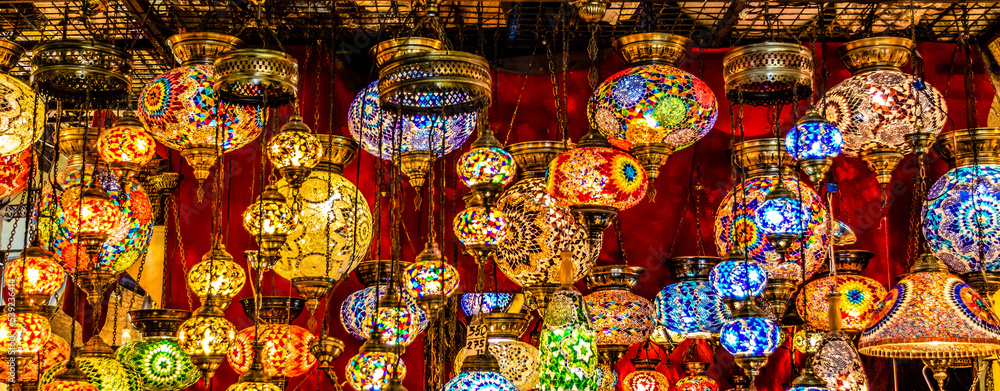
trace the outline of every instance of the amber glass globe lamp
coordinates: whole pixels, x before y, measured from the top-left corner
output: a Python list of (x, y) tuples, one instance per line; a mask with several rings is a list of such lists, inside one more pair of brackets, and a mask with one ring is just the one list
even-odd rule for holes
[(5, 39), (0, 41), (0, 107), (4, 107), (4, 113), (0, 120), (0, 155), (11, 155), (27, 149), (34, 141), (39, 139), (42, 135), (46, 118), (45, 111), (45, 100), (37, 98), (32, 88), (19, 79), (9, 75), (9, 71), (20, 59), (25, 49), (14, 42)]
[(308, 177), (310, 172), (320, 161), (324, 153), (322, 146), (318, 138), (312, 134), (308, 126), (302, 121), (302, 117), (297, 114), (291, 117), (288, 123), (283, 126), (280, 132), (270, 140), (267, 150), (267, 155), (273, 166), (293, 188), (299, 188)]
[(53, 381), (43, 384), (40, 388), (41, 391), (99, 391), (98, 387), (91, 383), (90, 379), (84, 372), (79, 369), (79, 365), (75, 359), (70, 359), (61, 373), (54, 376)]
[(265, 255), (275, 257), (279, 256), (278, 252), (285, 243), (288, 236), (294, 231), (298, 224), (297, 216), (287, 203), (285, 198), (274, 185), (269, 185), (264, 188), (263, 193), (258, 197), (257, 201), (249, 205), (243, 214), (243, 226), (250, 234), (254, 236)]
[(101, 244), (108, 238), (118, 225), (122, 217), (121, 211), (112, 201), (109, 195), (97, 187), (96, 182), (92, 181), (89, 187), (76, 186), (65, 191), (60, 199), (66, 214), (67, 225), (77, 232), (80, 242), (91, 255), (99, 253)]
[(51, 333), (51, 327), (49, 321), (43, 316), (33, 313), (17, 311), (19, 312), (5, 312), (0, 321), (0, 348), (4, 355), (21, 359), (30, 359), (47, 343)]
[(215, 242), (211, 250), (202, 257), (202, 261), (194, 266), (189, 272), (187, 278), (189, 287), (205, 305), (213, 306), (224, 309), (229, 305), (232, 299), (244, 287), (246, 276), (242, 266), (233, 261), (233, 257), (225, 250), (225, 246), (219, 237)]
[(221, 309), (213, 306), (204, 306), (195, 311), (194, 316), (181, 324), (177, 332), (178, 341), (183, 351), (189, 355), (195, 366), (199, 368), (206, 383), (213, 377), (216, 370), (218, 368), (236, 337), (236, 330), (234, 325), (226, 319)]
[(124, 116), (115, 122), (112, 127), (103, 131), (97, 139), (97, 150), (102, 160), (106, 162), (119, 179), (119, 183), (127, 183), (141, 167), (150, 161), (156, 155), (155, 148), (155, 140), (146, 131), (142, 123), (130, 112), (126, 112)]

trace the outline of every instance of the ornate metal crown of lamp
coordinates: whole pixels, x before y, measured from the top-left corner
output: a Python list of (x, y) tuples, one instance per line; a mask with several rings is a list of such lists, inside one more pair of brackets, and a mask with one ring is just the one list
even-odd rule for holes
[(734, 103), (762, 106), (786, 104), (809, 97), (812, 93), (812, 77), (814, 73), (813, 51), (806, 47), (796, 43), (764, 42), (738, 47), (728, 52), (723, 60), (723, 74), (727, 99)]
[[(695, 76), (676, 67), (693, 45), (690, 39), (677, 35), (651, 32), (628, 35), (615, 41), (614, 45), (620, 56), (630, 67), (605, 80), (595, 91), (588, 104), (588, 115), (591, 127), (598, 130), (615, 146), (629, 151), (638, 159), (651, 182), (658, 177), (660, 168), (674, 151), (687, 147), (708, 133), (714, 125), (718, 114), (716, 98), (706, 84)], [(651, 190), (648, 194), (652, 200), (656, 192)]]
[(40, 43), (34, 47), (31, 62), (31, 82), (46, 94), (65, 101), (82, 102), (86, 101), (92, 104), (102, 104), (118, 100), (124, 97), (131, 86), (132, 58), (131, 54), (112, 45), (94, 40), (56, 40)]
[(38, 99), (32, 89), (22, 81), (9, 75), (9, 70), (18, 62), (25, 51), (23, 47), (11, 41), (0, 39), (0, 89), (5, 91), (0, 97), (0, 101), (9, 110), (0, 121), (0, 155), (8, 155), (15, 154), (24, 150), (41, 137), (44, 131), (45, 113), (45, 103), (43, 99)]
[(947, 119), (947, 108), (943, 96), (927, 83), (910, 75), (902, 73), (901, 68), (909, 61), (915, 46), (912, 40), (896, 37), (872, 37), (849, 42), (837, 48), (836, 52), (854, 76), (843, 81), (825, 94), (825, 111), (828, 121), (841, 130), (844, 138), (843, 150), (849, 156), (860, 156), (876, 174), (877, 181), (884, 189), (891, 179), (892, 172), (905, 153), (926, 151), (932, 137), (940, 132)]

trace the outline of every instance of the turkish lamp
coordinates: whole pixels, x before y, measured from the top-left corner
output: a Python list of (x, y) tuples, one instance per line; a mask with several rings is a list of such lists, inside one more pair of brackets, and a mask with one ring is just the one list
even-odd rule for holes
[(768, 240), (779, 254), (786, 256), (792, 245), (804, 232), (802, 219), (804, 215), (802, 202), (780, 181), (768, 194), (754, 213), (755, 222), (758, 229), (762, 230)]
[(379, 302), (373, 319), (367, 319), (363, 327), (369, 333), (376, 331), (380, 333), (385, 344), (392, 347), (399, 346), (406, 346), (413, 342), (421, 330), (418, 318), (418, 314), (414, 313), (414, 309), (420, 311), (416, 307), (410, 308), (404, 301), (403, 297), (395, 286), (390, 286)]
[(239, 376), (239, 381), (227, 388), (227, 391), (281, 391), (282, 389), (271, 382), (272, 378), (266, 374), (260, 357), (263, 343), (255, 341), (253, 349), (254, 351), (253, 360), (248, 371)]
[(490, 211), (505, 186), (510, 183), (516, 171), (516, 165), (512, 156), (506, 152), (490, 130), (481, 128), (479, 138), (473, 142), (469, 151), (461, 156), (457, 164), (457, 173), (459, 177), (481, 201), (486, 210)]
[(312, 340), (309, 345), (309, 351), (316, 359), (318, 363), (317, 368), (327, 374), (332, 384), (338, 384), (335, 368), (332, 365), (333, 361), (340, 357), (344, 350), (344, 342), (338, 339), (327, 335), (325, 328), (323, 335)]
[(270, 257), (280, 257), (279, 251), (285, 244), (287, 238), (295, 229), (298, 223), (297, 215), (287, 203), (285, 198), (274, 185), (267, 185), (257, 201), (249, 205), (242, 215), (244, 228), (255, 238), (264, 255)]
[(220, 237), (215, 240), (213, 247), (202, 257), (202, 261), (192, 267), (187, 276), (187, 282), (189, 287), (199, 298), (205, 306), (211, 306), (224, 310), (245, 285), (246, 277), (243, 267), (234, 261), (232, 256), (225, 250), (225, 246)]
[(767, 301), (771, 310), (774, 315), (779, 317), (783, 315), (789, 306), (790, 301), (797, 290), (798, 284), (797, 280), (785, 278), (778, 278), (773, 276), (767, 281), (767, 285), (764, 289), (760, 297)]
[(234, 325), (226, 319), (224, 314), (220, 308), (213, 306), (203, 306), (194, 312), (191, 318), (182, 323), (177, 332), (178, 341), (181, 347), (190, 357), (193, 364), (199, 369), (206, 384), (211, 380), (216, 370), (224, 359), (236, 337), (236, 330)]
[(676, 391), (718, 391), (719, 387), (716, 381), (706, 376), (705, 371), (709, 364), (697, 361), (689, 361), (684, 363), (687, 376), (679, 380), (675, 385)]
[(0, 121), (0, 155), (13, 155), (26, 149), (43, 135), (46, 120), (45, 99), (38, 98), (32, 88), (19, 79), (10, 75), (9, 70), (17, 64), (25, 50), (22, 46), (10, 40), (2, 39), (0, 43), (0, 90), (2, 94), (0, 100), (4, 109), (4, 114)]
[(448, 262), (441, 252), (436, 242), (432, 238), (427, 243), (425, 249), (416, 257), (415, 262), (411, 263), (404, 269), (405, 287), (408, 293), (418, 301), (430, 315), (437, 314), (446, 304), (448, 299), (453, 295), (459, 284), (459, 274), (456, 268)]
[(763, 313), (755, 304), (751, 302), (741, 308), (733, 314), (733, 318), (723, 328), (719, 337), (722, 345), (734, 358), (735, 362), (754, 376), (767, 362), (768, 356), (776, 350), (781, 340), (781, 332), (778, 325), (765, 317)]
[(299, 189), (308, 177), (311, 171), (320, 161), (324, 153), (323, 148), (318, 138), (312, 134), (311, 130), (303, 121), (301, 116), (296, 113), (269, 142), (267, 150), (267, 155), (276, 171), (286, 180), (293, 189)]
[(22, 366), (35, 357), (48, 340), (51, 334), (51, 326), (47, 318), (36, 313), (16, 309), (12, 312), (8, 306), (4, 315), (0, 316), (0, 351), (4, 357), (15, 358)]
[(669, 379), (662, 373), (655, 370), (656, 366), (662, 361), (658, 358), (637, 358), (639, 357), (630, 360), (636, 370), (626, 375), (622, 381), (622, 387), (624, 391), (669, 391), (671, 386)]
[(801, 170), (807, 174), (816, 187), (821, 183), (832, 166), (833, 159), (840, 155), (843, 144), (843, 135), (839, 128), (827, 122), (824, 116), (815, 109), (810, 109), (787, 133), (785, 139), (786, 150), (797, 162)]
[(156, 144), (154, 138), (146, 131), (144, 126), (134, 115), (131, 111), (126, 111), (123, 116), (119, 119), (109, 128), (101, 132), (96, 144), (98, 153), (102, 160), (106, 162), (120, 183), (127, 183), (132, 179), (142, 166), (149, 162), (156, 154), (155, 148)]
[(540, 355), (539, 362), (539, 389), (548, 391), (595, 390), (599, 384), (597, 377), (599, 356), (596, 340), (596, 334), (591, 326), (590, 317), (584, 298), (572, 284), (572, 270), (568, 256), (564, 255), (560, 271), (562, 286), (552, 295), (544, 313), (544, 317), (539, 344)]
[[(79, 242), (89, 254), (96, 256), (101, 253), (103, 244), (117, 227), (122, 216), (121, 210), (111, 200), (110, 196), (104, 191), (98, 188), (96, 180), (92, 180), (90, 184), (79, 196), (78, 203), (71, 200), (69, 204), (71, 219), (77, 220), (69, 225), (76, 228)], [(104, 293), (107, 289), (117, 278), (117, 274), (109, 270), (92, 268), (79, 271), (73, 276), (78, 287), (86, 293), (87, 299), (95, 309), (100, 308)], [(63, 196), (79, 191), (80, 187), (76, 187), (66, 191)]]
[(716, 293), (732, 312), (737, 312), (737, 306), (741, 306), (748, 300), (762, 294), (768, 285), (768, 276), (766, 270), (757, 262), (750, 259), (741, 249), (735, 248), (734, 250), (722, 257), (722, 261), (713, 267), (709, 275), (709, 282)]
[(405, 376), (406, 370), (404, 362), (400, 359), (399, 355), (392, 351), (383, 341), (380, 333), (374, 332), (361, 347), (358, 354), (350, 359), (345, 370), (346, 381), (357, 391), (386, 391), (397, 386), (390, 384)]
[(89, 378), (84, 372), (80, 370), (79, 365), (74, 358), (70, 358), (62, 372), (54, 376), (53, 381), (41, 387), (39, 391), (98, 391), (98, 387), (91, 383)]
[[(37, 236), (33, 241), (31, 246), (23, 251), (18, 259), (7, 264), (3, 271), (3, 280), (12, 291), (16, 292), (15, 296), (22, 295), (26, 299), (24, 303), (29, 306), (36, 306), (47, 305), (51, 296), (56, 293), (61, 286), (65, 278), (65, 270), (61, 265), (54, 254), (43, 248)], [(15, 308), (23, 308), (20, 304)]]
[(467, 207), (456, 215), (453, 222), (454, 231), (456, 236), (465, 247), (467, 253), (473, 256), (479, 266), (484, 266), (495, 252), (500, 242), (506, 239), (508, 223), (507, 219), (501, 210), (485, 207), (480, 197), (471, 193), (467, 201)]

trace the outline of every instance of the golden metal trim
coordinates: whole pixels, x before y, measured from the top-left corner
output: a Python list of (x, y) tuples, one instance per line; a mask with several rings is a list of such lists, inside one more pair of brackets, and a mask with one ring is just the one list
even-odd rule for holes
[(369, 55), (374, 61), (377, 68), (380, 68), (386, 63), (400, 56), (415, 53), (421, 53), (429, 51), (446, 49), (443, 42), (435, 39), (420, 37), (405, 37), (401, 38), (396, 38), (383, 41), (372, 47), (369, 51)]
[(835, 54), (840, 57), (845, 66), (854, 74), (878, 70), (885, 70), (900, 71), (903, 66), (910, 61), (912, 51), (915, 47), (914, 42), (910, 39), (898, 37), (871, 37), (848, 42), (835, 49)]
[(686, 37), (672, 34), (653, 32), (628, 35), (613, 41), (613, 46), (625, 63), (631, 66), (650, 64), (662, 64), (674, 66), (681, 61), (693, 45), (693, 41)]
[(166, 42), (176, 60), (183, 65), (203, 64), (210, 65), (223, 53), (245, 46), (244, 41), (230, 35), (210, 32), (192, 32), (176, 34), (168, 38)]

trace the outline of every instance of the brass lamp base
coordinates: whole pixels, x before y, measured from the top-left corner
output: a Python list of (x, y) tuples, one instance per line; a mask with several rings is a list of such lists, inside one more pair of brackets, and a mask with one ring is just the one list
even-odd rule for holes
[(798, 162), (800, 169), (808, 176), (815, 187), (820, 185), (824, 180), (829, 170), (832, 166), (833, 160), (830, 158), (824, 158), (820, 159), (803, 159)]
[(286, 180), (291, 188), (295, 189), (299, 189), (309, 176), (312, 170), (302, 167), (288, 166), (290, 167), (283, 167), (278, 169), (279, 174)]
[(199, 370), (206, 385), (210, 382), (216, 371), (225, 357), (225, 355), (200, 355), (191, 355), (190, 358), (192, 362)]
[(422, 306), (425, 311), (431, 318), (435, 318), (438, 313), (447, 305), (447, 297), (439, 294), (437, 295), (429, 295), (420, 297), (417, 299), (418, 303)]
[(599, 360), (603, 363), (611, 365), (613, 367), (624, 355), (627, 352), (629, 345), (621, 344), (599, 344), (598, 346)]
[(795, 242), (798, 238), (798, 236), (793, 234), (770, 234), (765, 236), (768, 241), (774, 248), (776, 252), (784, 257), (789, 252), (791, 247)]
[(482, 204), (487, 211), (491, 210), (496, 201), (502, 192), (503, 186), (499, 183), (482, 183), (471, 186), (472, 193), (478, 196), (482, 203)]
[(773, 278), (768, 280), (767, 285), (761, 295), (770, 305), (773, 313), (778, 316), (782, 316), (788, 307), (789, 301), (797, 289), (797, 285), (796, 281), (789, 279), (781, 279)]
[(193, 169), (194, 176), (198, 181), (198, 201), (201, 202), (204, 197), (204, 193), (203, 184), (210, 174), (210, 171), (218, 158), (218, 152), (216, 148), (208, 147), (192, 147), (179, 151), (182, 156)]
[(574, 215), (587, 228), (588, 238), (594, 241), (599, 241), (603, 236), (603, 231), (610, 226), (617, 215), (618, 209), (611, 207), (596, 205), (579, 205), (570, 208)]
[(891, 180), (892, 172), (899, 162), (903, 157), (902, 153), (894, 148), (874, 148), (861, 153), (861, 158), (868, 163), (870, 168), (876, 173), (876, 179), (883, 190)]
[(315, 338), (310, 342), (309, 350), (317, 360), (319, 369), (324, 371), (331, 370), (333, 361), (340, 357), (343, 352), (344, 347), (344, 343), (339, 339), (327, 336)]
[(335, 281), (327, 277), (297, 277), (292, 280), (292, 284), (306, 299), (306, 306), (312, 313), (318, 308), (319, 300), (326, 295), (329, 289), (333, 287)]
[(936, 136), (932, 133), (921, 132), (911, 133), (903, 135), (908, 147), (916, 154), (924, 155), (928, 152), (936, 140)]
[(751, 376), (755, 376), (759, 374), (759, 369), (766, 365), (767, 361), (767, 357), (755, 357), (734, 357), (734, 361), (742, 368), (751, 374)]
[(656, 194), (655, 188), (651, 185), (659, 175), (660, 168), (672, 154), (672, 150), (666, 143), (646, 143), (634, 145), (631, 151), (632, 155), (638, 160), (646, 172), (649, 184), (647, 192), (647, 196), (650, 201), (654, 201)]
[(947, 378), (947, 370), (952, 364), (953, 359), (947, 358), (942, 358), (930, 359), (926, 358), (921, 360), (926, 367), (930, 368), (933, 373), (933, 377), (937, 382), (940, 390), (944, 390), (944, 384)]
[(410, 151), (401, 154), (394, 158), (394, 163), (399, 165), (401, 172), (408, 177), (409, 184), (416, 190), (415, 203), (419, 206), (421, 198), (420, 190), (424, 185), (428, 174), (432, 169), (435, 158), (433, 153), (429, 151)]
[(118, 274), (109, 271), (97, 270), (87, 270), (78, 272), (75, 277), (75, 282), (80, 289), (85, 292), (88, 301), (96, 311), (100, 309), (104, 294), (111, 284), (116, 282)]

